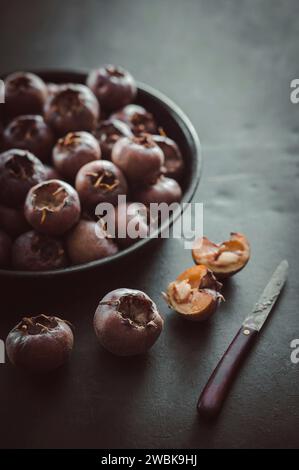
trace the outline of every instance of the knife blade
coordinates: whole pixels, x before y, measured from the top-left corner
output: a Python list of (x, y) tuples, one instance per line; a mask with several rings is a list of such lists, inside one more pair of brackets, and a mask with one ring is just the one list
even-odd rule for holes
[(247, 354), (254, 341), (269, 315), (287, 279), (288, 267), (288, 262), (284, 259), (278, 266), (274, 272), (269, 282), (265, 288), (260, 298), (254, 307), (252, 313), (246, 318), (241, 327), (211, 375), (198, 400), (197, 407), (198, 413), (202, 416), (210, 418), (216, 417), (220, 411), (225, 398), (242, 362)]
[(265, 288), (259, 300), (256, 304), (251, 314), (247, 317), (243, 323), (243, 327), (251, 328), (259, 331), (262, 327), (265, 322), (283, 287), (287, 278), (288, 268), (288, 262), (284, 259), (278, 266), (272, 276), (269, 282)]

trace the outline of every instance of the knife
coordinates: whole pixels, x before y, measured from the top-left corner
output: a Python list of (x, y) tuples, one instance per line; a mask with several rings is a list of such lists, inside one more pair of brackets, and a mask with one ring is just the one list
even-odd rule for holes
[(285, 260), (279, 264), (250, 315), (246, 318), (241, 327), (216, 367), (209, 379), (199, 398), (197, 406), (198, 413), (202, 416), (209, 418), (216, 417), (220, 411), (225, 398), (236, 374), (241, 364), (265, 322), (273, 307), (284, 285), (287, 278), (288, 266), (288, 262)]

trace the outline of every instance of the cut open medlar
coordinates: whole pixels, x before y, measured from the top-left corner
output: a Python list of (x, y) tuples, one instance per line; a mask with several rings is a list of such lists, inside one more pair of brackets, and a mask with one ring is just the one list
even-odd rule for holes
[(6, 340), (6, 348), (9, 359), (15, 366), (23, 368), (33, 372), (46, 372), (57, 368), (63, 365), (67, 360), (73, 348), (74, 339), (73, 334), (68, 322), (55, 316), (48, 316), (41, 314), (34, 317), (26, 317), (15, 327), (9, 333)]
[(177, 279), (169, 284), (167, 290), (163, 295), (168, 305), (185, 318), (194, 321), (200, 321), (208, 319), (215, 311), (219, 303), (224, 298), (220, 293), (222, 284), (217, 281), (212, 272), (202, 265), (198, 265), (188, 269), (178, 276)]
[(143, 354), (156, 342), (163, 328), (163, 320), (159, 313), (155, 303), (151, 299), (148, 295), (141, 291), (132, 289), (120, 288), (109, 293), (100, 301), (94, 317), (94, 328), (97, 336), (103, 347), (115, 355), (124, 356), (129, 356)]
[(198, 239), (194, 244), (192, 251), (193, 258), (196, 264), (203, 264), (214, 273), (217, 278), (224, 278), (229, 277), (235, 274), (245, 267), (250, 257), (250, 245), (245, 235), (235, 232), (237, 233), (232, 232), (229, 240), (225, 241), (220, 244), (215, 244), (205, 237)]

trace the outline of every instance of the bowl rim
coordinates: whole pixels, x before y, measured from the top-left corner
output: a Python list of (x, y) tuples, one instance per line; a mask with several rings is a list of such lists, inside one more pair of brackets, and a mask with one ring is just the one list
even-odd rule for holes
[[(164, 224), (158, 229), (159, 235), (166, 227), (170, 227), (178, 216), (184, 212), (185, 206), (183, 203), (187, 203), (191, 202), (198, 186), (202, 170), (202, 153), (200, 140), (196, 130), (189, 118), (176, 103), (175, 103), (163, 93), (148, 85), (142, 82), (137, 81), (137, 89), (146, 94), (153, 97), (156, 101), (161, 103), (174, 118), (182, 130), (184, 134), (189, 133), (189, 139), (192, 143), (194, 174), (180, 202), (181, 209), (170, 221), (166, 220)], [(112, 264), (120, 260), (138, 250), (157, 238), (151, 237), (147, 237), (122, 250), (111, 256), (85, 263), (55, 270), (35, 271), (31, 271), (4, 269), (0, 269), (0, 276), (11, 278), (56, 278), (60, 276), (65, 276), (77, 273), (81, 273), (105, 266), (103, 265)], [(59, 75), (72, 75), (82, 82), (85, 81), (88, 74), (88, 70), (81, 69), (77, 70), (67, 69), (46, 69), (42, 70), (31, 70), (29, 71), (42, 77), (47, 76), (47, 81), (51, 81), (51, 77), (56, 80)], [(2, 74), (3, 78), (9, 74)]]

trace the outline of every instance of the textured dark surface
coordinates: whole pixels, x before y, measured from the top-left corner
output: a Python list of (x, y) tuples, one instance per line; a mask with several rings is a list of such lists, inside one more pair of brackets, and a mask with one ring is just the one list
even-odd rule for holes
[[(51, 311), (72, 321), (76, 329), (76, 349), (68, 368), (43, 379), (31, 379), (8, 365), (0, 365), (1, 382), (0, 399), (0, 447), (96, 447), (100, 448), (161, 447), (299, 447), (299, 366), (290, 362), (290, 341), (299, 337), (297, 241), (298, 237), (299, 107), (289, 102), (290, 80), (298, 76), (298, 44), (299, 22), (296, 1), (183, 1), (88, 1), (50, 2), (1, 0), (0, 43), (1, 73), (8, 70), (53, 67), (70, 68), (90, 67), (107, 61), (123, 64), (139, 79), (161, 90), (179, 104), (192, 120), (202, 139), (205, 167), (196, 200), (205, 202), (205, 233), (216, 241), (224, 239), (231, 230), (245, 231), (252, 245), (252, 258), (246, 269), (225, 285), (226, 302), (209, 323), (196, 325), (185, 323), (169, 311), (160, 298), (160, 289), (179, 272), (192, 264), (191, 257), (179, 241), (172, 240), (158, 244), (140, 256), (88, 277), (47, 285), (1, 281), (1, 306), (0, 337), (4, 338), (22, 314)], [(198, 421), (195, 408), (198, 395), (213, 368), (261, 292), (276, 266), (285, 257), (291, 262), (289, 280), (282, 297), (241, 372), (216, 423), (208, 424)], [(165, 329), (158, 343), (145, 358), (121, 359), (112, 357), (97, 345), (91, 323), (98, 300), (109, 290), (122, 286), (143, 289), (156, 300), (165, 318)]]

